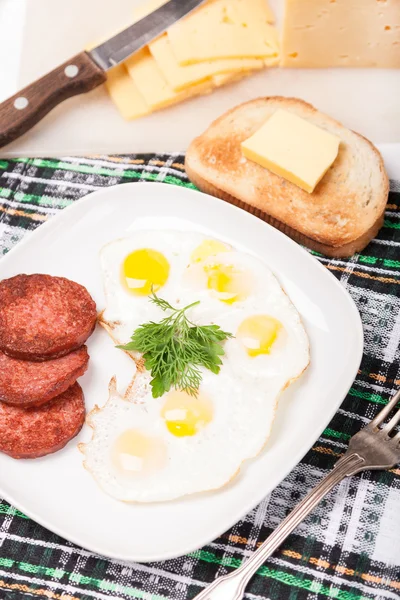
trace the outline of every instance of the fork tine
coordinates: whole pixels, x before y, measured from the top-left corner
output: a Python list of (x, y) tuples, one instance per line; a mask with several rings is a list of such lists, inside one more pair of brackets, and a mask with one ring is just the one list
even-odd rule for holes
[(375, 427), (381, 425), (386, 418), (395, 407), (398, 402), (399, 402), (400, 398), (400, 389), (392, 398), (389, 402), (376, 416), (371, 422), (370, 426)]
[(382, 429), (383, 433), (389, 434), (400, 421), (400, 409), (399, 409), (392, 418)]
[(400, 432), (399, 432), (393, 437), (393, 441), (396, 442), (400, 442)]

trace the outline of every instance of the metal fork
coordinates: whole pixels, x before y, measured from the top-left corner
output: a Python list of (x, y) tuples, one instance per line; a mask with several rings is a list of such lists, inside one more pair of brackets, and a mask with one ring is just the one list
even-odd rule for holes
[(250, 579), (271, 554), (275, 551), (286, 538), (323, 498), (330, 491), (343, 479), (365, 470), (376, 470), (392, 468), (400, 461), (400, 432), (390, 437), (393, 430), (400, 421), (400, 408), (385, 426), (384, 422), (400, 400), (400, 389), (377, 416), (366, 426), (350, 439), (348, 451), (339, 459), (332, 471), (306, 496), (244, 564), (233, 572), (217, 579), (201, 592), (194, 600), (240, 600)]

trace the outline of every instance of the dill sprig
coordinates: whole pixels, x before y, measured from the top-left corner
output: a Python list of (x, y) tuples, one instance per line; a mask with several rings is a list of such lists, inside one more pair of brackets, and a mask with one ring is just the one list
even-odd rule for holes
[(218, 375), (222, 362), (221, 358), (224, 354), (222, 343), (233, 335), (224, 331), (217, 325), (196, 325), (189, 320), (185, 313), (200, 302), (195, 302), (181, 309), (176, 308), (153, 292), (149, 299), (165, 312), (172, 313), (158, 323), (150, 322), (140, 325), (134, 332), (129, 343), (117, 347), (126, 351), (136, 351), (142, 354), (145, 362), (145, 367), (151, 372), (152, 378), (151, 384), (153, 398), (161, 396), (172, 388), (180, 389), (193, 396), (197, 395), (202, 376), (200, 367), (204, 367)]

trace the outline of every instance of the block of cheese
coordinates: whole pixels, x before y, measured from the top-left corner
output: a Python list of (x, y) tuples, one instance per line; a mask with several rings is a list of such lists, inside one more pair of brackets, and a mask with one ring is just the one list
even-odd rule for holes
[[(261, 58), (278, 55), (277, 31), (270, 23), (271, 12), (265, 0), (233, 0), (215, 0), (206, 4), (181, 21), (172, 26), (167, 32), (174, 53), (179, 63), (183, 65), (191, 64), (203, 61), (225, 58)], [(262, 12), (264, 17), (259, 17)]]
[(132, 79), (123, 65), (119, 65), (107, 72), (107, 78), (106, 87), (109, 94), (123, 118), (129, 120), (145, 116), (151, 112), (150, 106), (146, 102), (140, 93)]
[(165, 78), (147, 47), (131, 57), (124, 63), (129, 74), (139, 92), (151, 110), (157, 110), (199, 94), (204, 94), (212, 91), (212, 86), (211, 82), (206, 82), (198, 84), (180, 92), (174, 91)]
[(340, 138), (317, 126), (289, 111), (278, 109), (251, 137), (242, 142), (241, 146), (244, 156), (295, 184), (307, 192), (312, 193), (319, 182), (334, 162), (338, 155)]
[(286, 0), (281, 65), (289, 67), (334, 67), (338, 66), (400, 68), (400, 0)]
[(181, 66), (178, 62), (172, 50), (167, 34), (166, 34), (149, 44), (150, 51), (165, 78), (174, 90), (179, 91), (198, 83), (205, 81), (214, 75), (225, 73), (248, 71), (263, 68), (263, 60), (254, 58), (242, 59), (223, 59), (212, 61), (207, 61), (200, 63), (185, 66)]

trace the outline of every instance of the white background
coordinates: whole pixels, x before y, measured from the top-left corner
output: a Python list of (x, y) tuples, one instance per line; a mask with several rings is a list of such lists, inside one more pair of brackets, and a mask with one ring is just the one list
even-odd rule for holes
[[(195, 99), (130, 123), (123, 122), (102, 88), (84, 96), (70, 100), (54, 111), (36, 128), (1, 153), (21, 156), (101, 153), (168, 152), (185, 150), (192, 139), (204, 131), (210, 122), (234, 105), (258, 96), (281, 95), (300, 97), (370, 139), (376, 144), (400, 142), (400, 70), (364, 69), (339, 69), (307, 70), (271, 69), (219, 90), (208, 96)], [(100, 0), (0, 0), (0, 101), (15, 92), (19, 81), (29, 81), (78, 51), (93, 39), (93, 34), (104, 35), (109, 23), (115, 23), (118, 18), (116, 11), (125, 19), (131, 13), (133, 5), (142, 0), (117, 0), (113, 3)], [(270, 0), (280, 23), (282, 14), (283, 0)], [(25, 5), (31, 5), (29, 21), (23, 36)], [(22, 43), (25, 45), (21, 70), (20, 65)], [(54, 18), (55, 6), (61, 18)], [(70, 26), (71, 22), (80, 24), (75, 28)], [(53, 5), (52, 11), (46, 8)]]

